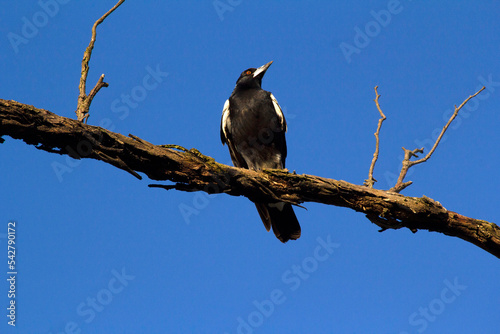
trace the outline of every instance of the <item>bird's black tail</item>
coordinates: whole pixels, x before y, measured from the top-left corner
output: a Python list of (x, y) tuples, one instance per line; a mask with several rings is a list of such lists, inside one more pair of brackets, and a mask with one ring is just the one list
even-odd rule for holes
[(272, 228), (274, 233), (279, 240), (284, 243), (291, 239), (291, 240), (295, 240), (299, 238), (301, 234), (301, 228), (291, 204), (285, 203), (270, 204), (256, 203), (256, 206), (260, 216), (268, 232), (272, 226)]

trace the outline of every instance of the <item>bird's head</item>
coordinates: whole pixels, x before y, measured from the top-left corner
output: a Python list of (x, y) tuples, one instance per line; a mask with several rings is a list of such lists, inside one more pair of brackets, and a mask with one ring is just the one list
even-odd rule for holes
[(265, 73), (270, 66), (274, 62), (270, 60), (270, 62), (258, 68), (250, 68), (242, 72), (236, 83), (236, 87), (245, 89), (250, 88), (261, 88), (262, 80)]

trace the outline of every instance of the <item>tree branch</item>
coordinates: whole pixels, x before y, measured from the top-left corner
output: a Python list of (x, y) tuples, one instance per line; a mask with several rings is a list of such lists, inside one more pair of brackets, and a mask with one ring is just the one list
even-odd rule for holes
[(455, 104), (455, 110), (450, 118), (443, 128), (441, 132), (433, 146), (426, 156), (418, 160), (413, 161), (409, 160), (413, 157), (418, 158), (417, 153), (423, 154), (424, 148), (416, 149), (412, 151), (402, 148), (405, 152), (404, 158), (402, 162), (402, 168), (399, 176), (395, 186), (389, 190), (398, 193), (413, 183), (411, 181), (403, 182), (409, 169), (413, 166), (424, 162), (428, 160), (435, 151), (443, 136), (446, 131), (451, 123), (456, 117), (458, 113), (462, 108), (468, 101), (476, 96), (485, 89), (484, 85), (481, 89), (474, 94), (469, 96), (458, 108)]
[(386, 117), (382, 111), (380, 106), (378, 100), (380, 96), (378, 93), (378, 86), (375, 86), (374, 90), (375, 90), (376, 97), (374, 101), (379, 112), (381, 117), (378, 122), (377, 130), (374, 134), (374, 135), (376, 139), (376, 146), (372, 161), (369, 170), (368, 180), (365, 180), (364, 185), (373, 188), (374, 183), (378, 181), (377, 180), (373, 178), (373, 174), (375, 165), (379, 155), (379, 135), (383, 121), (387, 118)]
[(79, 121), (83, 122), (83, 121), (87, 122), (89, 115), (89, 109), (93, 99), (99, 90), (103, 87), (109, 87), (108, 83), (104, 82), (104, 74), (101, 75), (95, 86), (91, 91), (89, 95), (86, 94), (86, 82), (89, 70), (89, 63), (95, 43), (96, 37), (97, 26), (103, 22), (112, 12), (122, 4), (126, 0), (121, 0), (105, 14), (95, 22), (92, 28), (92, 34), (90, 42), (84, 53), (81, 68), (81, 74), (79, 86), (79, 94), (77, 108), (75, 112)]
[(277, 170), (267, 170), (260, 172), (223, 165), (193, 149), (188, 150), (176, 145), (169, 147), (157, 146), (135, 136), (128, 137), (108, 130), (56, 115), (48, 111), (13, 101), (0, 100), (0, 136), (9, 136), (15, 139), (20, 139), (37, 148), (48, 152), (68, 155), (76, 159), (89, 158), (103, 161), (128, 172), (139, 178), (138, 173), (144, 173), (152, 180), (160, 181), (167, 180), (175, 183), (165, 188), (186, 191), (204, 191), (208, 193), (224, 193), (234, 196), (244, 196), (255, 202), (266, 202), (283, 201), (295, 204), (306, 202), (313, 202), (344, 207), (363, 213), (373, 222), (384, 229), (397, 229), (405, 227), (413, 231), (426, 230), (438, 232), (468, 241), (500, 258), (500, 228), (493, 223), (467, 217), (446, 209), (438, 202), (424, 196), (420, 198), (404, 196), (397, 193), (375, 189), (342, 181), (310, 175), (299, 175)]

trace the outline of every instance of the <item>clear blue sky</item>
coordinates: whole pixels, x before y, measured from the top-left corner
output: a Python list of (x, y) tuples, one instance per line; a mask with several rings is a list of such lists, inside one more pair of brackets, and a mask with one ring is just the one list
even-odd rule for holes
[[(283, 244), (265, 230), (252, 203), (244, 198), (149, 189), (147, 178), (141, 181), (107, 164), (91, 160), (77, 160), (37, 150), (8, 136), (0, 148), (0, 333), (498, 333), (500, 308), (499, 259), (460, 239), (423, 231), (396, 230), (382, 233), (361, 214), (342, 208), (306, 203), (307, 210), (295, 208), (303, 229), (300, 240)], [(104, 126), (118, 133), (135, 135), (156, 144), (176, 144), (197, 149), (223, 163), (230, 163), (229, 153), (219, 140), (220, 112), (242, 70), (274, 61), (263, 80), (263, 88), (274, 93), (285, 112), (288, 124), (288, 169), (361, 184), (366, 177), (374, 148), (374, 133), (379, 116), (374, 104), (374, 86), (379, 85), (380, 103), (388, 118), (381, 132), (380, 158), (375, 170), (376, 188), (389, 189), (400, 167), (402, 148), (427, 148), (450, 114), (450, 109), (486, 83), (487, 89), (462, 112), (429, 162), (414, 168), (407, 179), (415, 183), (402, 193), (409, 196), (425, 195), (462, 214), (498, 223), (500, 84), (500, 5), (493, 1), (440, 1), (432, 6), (421, 1), (342, 1), (290, 2), (220, 0), (214, 1), (128, 1), (99, 26), (88, 82), (89, 90), (103, 72), (110, 87), (101, 90), (92, 104), (89, 124)], [(94, 21), (114, 5), (115, 1), (54, 1), (3, 3), (6, 13), (0, 21), (0, 98), (11, 99), (75, 119), (81, 61)], [(7, 223), (17, 221), (16, 329), (7, 324)], [(189, 218), (181, 212), (191, 207)]]

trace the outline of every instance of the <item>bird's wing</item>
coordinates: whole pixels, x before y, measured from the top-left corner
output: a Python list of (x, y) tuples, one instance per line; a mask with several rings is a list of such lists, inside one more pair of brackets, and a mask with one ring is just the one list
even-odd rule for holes
[(272, 101), (277, 118), (278, 124), (277, 124), (281, 132), (276, 132), (275, 134), (274, 143), (281, 154), (281, 160), (282, 165), (281, 168), (285, 168), (285, 163), (287, 155), (287, 149), (285, 136), (285, 132), (287, 132), (287, 124), (283, 113), (276, 99), (272, 93), (270, 93), (270, 97)]
[(248, 168), (247, 164), (241, 154), (237, 151), (232, 139), (231, 132), (231, 123), (229, 117), (229, 112), (230, 104), (229, 100), (226, 100), (223, 110), (221, 121), (221, 127), (220, 132), (221, 140), (223, 145), (227, 142), (229, 149), (231, 158), (234, 166), (244, 168)]
[(272, 93), (271, 92), (270, 96), (274, 106), (276, 114), (277, 114), (278, 120), (282, 130), (286, 132), (287, 132), (287, 126), (285, 118), (283, 113), (276, 99)]
[(225, 103), (223, 109), (221, 120), (220, 134), (221, 140), (221, 141), (223, 145), (228, 142), (228, 131), (227, 127), (228, 127), (229, 107), (230, 103), (228, 98)]

